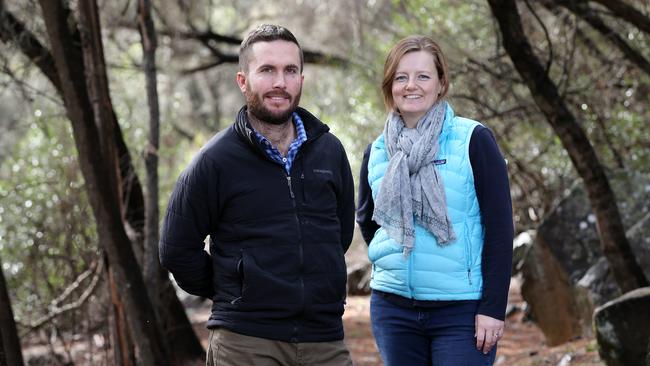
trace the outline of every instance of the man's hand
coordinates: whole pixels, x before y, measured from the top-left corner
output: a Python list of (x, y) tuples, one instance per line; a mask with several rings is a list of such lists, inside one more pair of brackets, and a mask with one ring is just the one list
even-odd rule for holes
[(500, 340), (503, 335), (504, 329), (504, 321), (499, 320), (485, 315), (477, 314), (475, 318), (476, 344), (477, 349), (485, 354), (489, 353), (495, 344)]

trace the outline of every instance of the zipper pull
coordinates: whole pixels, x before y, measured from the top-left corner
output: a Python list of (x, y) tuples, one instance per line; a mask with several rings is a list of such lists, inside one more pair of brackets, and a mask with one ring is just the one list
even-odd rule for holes
[(472, 285), (471, 274), (471, 269), (468, 268), (467, 270), (467, 274), (470, 287)]
[(291, 178), (290, 176), (287, 176), (288, 185), (291, 198), (294, 199), (295, 197), (292, 189)]

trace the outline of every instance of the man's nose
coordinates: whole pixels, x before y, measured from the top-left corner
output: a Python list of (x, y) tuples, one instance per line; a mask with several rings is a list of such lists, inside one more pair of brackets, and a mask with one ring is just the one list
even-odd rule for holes
[(286, 77), (283, 72), (282, 74), (280, 71), (280, 73), (276, 73), (275, 77), (274, 75), (273, 86), (275, 88), (280, 88), (284, 89), (286, 86)]

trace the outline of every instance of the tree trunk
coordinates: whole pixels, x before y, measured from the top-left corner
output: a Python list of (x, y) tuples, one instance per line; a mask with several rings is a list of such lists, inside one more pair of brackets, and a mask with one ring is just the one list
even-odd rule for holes
[(2, 268), (2, 262), (0, 259), (0, 365), (12, 365), (21, 366), (24, 364), (22, 356), (20, 341), (18, 335), (7, 287)]
[[(183, 306), (179, 300), (169, 279), (167, 271), (158, 265), (158, 296), (151, 297), (157, 310), (158, 318), (165, 339), (173, 340), (176, 347), (173, 348), (174, 359), (181, 363), (192, 362), (197, 359), (203, 359), (205, 352), (190, 323)], [(127, 226), (132, 230), (128, 231), (134, 250), (143, 251), (143, 244), (145, 213), (144, 196), (140, 182), (134, 168), (128, 147), (125, 142), (116, 116), (113, 110), (111, 116), (114, 138), (119, 158), (120, 182), (120, 191), (123, 207), (121, 211)], [(0, 39), (6, 43), (13, 42), (41, 71), (48, 78), (63, 100), (65, 100), (64, 92), (61, 85), (59, 74), (50, 50), (46, 49), (30, 31), (12, 14), (5, 11), (0, 0)], [(82, 53), (80, 35), (75, 31), (72, 44), (68, 46), (78, 54)], [(130, 337), (126, 334), (122, 334), (118, 337), (125, 339)], [(77, 73), (83, 74), (83, 67)], [(154, 259), (158, 263), (157, 253)], [(120, 313), (114, 316), (121, 317)], [(121, 302), (118, 298), (113, 300)]]
[(106, 272), (108, 275), (108, 280), (112, 309), (111, 314), (112, 314), (110, 327), (112, 331), (112, 341), (114, 362), (122, 366), (132, 366), (136, 365), (135, 353), (133, 341), (131, 337), (131, 331), (129, 330), (123, 303), (118, 292), (118, 285), (115, 281), (115, 277), (109, 265), (106, 265)]
[(559, 94), (556, 86), (548, 76), (525, 36), (516, 4), (514, 0), (488, 0), (493, 14), (497, 20), (503, 37), (503, 44), (515, 67), (526, 83), (536, 103), (562, 142), (586, 188), (591, 205), (597, 220), (597, 226), (604, 255), (609, 262), (617, 282), (623, 293), (649, 284), (636, 260), (626, 237), (615, 197), (608, 180), (596, 154), (585, 133)]
[(145, 238), (143, 268), (143, 274), (146, 282), (154, 289), (158, 289), (158, 274), (160, 265), (158, 257), (159, 208), (158, 203), (158, 160), (159, 138), (159, 108), (157, 88), (157, 73), (155, 63), (155, 55), (157, 43), (153, 21), (151, 17), (151, 4), (149, 0), (138, 0), (138, 20), (143, 50), (143, 69), (146, 80), (146, 90), (149, 114), (149, 136), (148, 143), (144, 150), (144, 155), (146, 168), (145, 225)]
[(138, 0), (138, 21), (143, 50), (143, 68), (146, 79), (146, 88), (149, 112), (149, 141), (144, 150), (145, 163), (147, 175), (146, 179), (145, 216), (143, 271), (144, 278), (148, 286), (150, 298), (157, 299), (154, 304), (164, 335), (164, 339), (169, 341), (167, 347), (170, 351), (173, 364), (196, 364), (204, 359), (205, 353), (169, 280), (168, 273), (160, 264), (158, 251), (159, 231), (159, 205), (158, 160), (160, 115), (157, 88), (157, 72), (155, 62), (155, 56), (157, 41), (153, 20), (151, 16), (151, 2), (147, 0)]
[[(79, 155), (79, 162), (86, 184), (90, 201), (96, 221), (100, 245), (106, 252), (126, 310), (140, 362), (146, 365), (168, 365), (168, 360), (153, 308), (123, 224), (117, 187), (118, 168), (110, 113), (112, 109), (106, 79), (98, 15), (95, 2), (79, 2), (81, 18), (84, 25), (82, 40), (83, 57), (75, 46), (70, 28), (72, 14), (61, 1), (41, 0), (40, 3), (58, 74), (68, 117), (72, 123), (74, 137)], [(88, 89), (95, 99), (91, 101)], [(87, 67), (91, 68), (84, 73)]]

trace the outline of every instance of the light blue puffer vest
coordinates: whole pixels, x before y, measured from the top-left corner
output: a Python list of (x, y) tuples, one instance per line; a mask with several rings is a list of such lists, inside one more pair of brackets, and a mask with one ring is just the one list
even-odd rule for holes
[[(376, 233), (369, 246), (368, 254), (373, 266), (371, 288), (409, 298), (420, 300), (471, 300), (480, 299), (482, 286), (481, 261), (484, 234), (469, 155), (469, 145), (473, 129), (481, 123), (465, 118), (457, 117), (448, 103), (443, 128), (439, 137), (440, 149), (435, 161), (436, 166), (444, 184), (448, 211), (457, 240), (444, 246), (439, 246), (434, 236), (416, 222), (414, 250), (405, 258), (401, 245), (387, 236), (386, 232), (381, 227)], [(383, 176), (388, 166), (388, 159), (383, 134), (372, 145), (368, 168), (368, 178), (374, 199), (376, 198)]]

